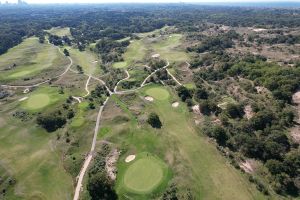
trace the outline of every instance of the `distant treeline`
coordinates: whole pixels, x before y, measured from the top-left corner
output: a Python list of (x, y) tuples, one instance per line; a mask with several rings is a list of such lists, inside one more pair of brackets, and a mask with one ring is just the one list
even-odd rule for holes
[(48, 6), (8, 7), (0, 7), (0, 54), (4, 53), (10, 48), (20, 43), (24, 37), (33, 36), (33, 35), (40, 36), (43, 30), (58, 26), (67, 27), (71, 27), (71, 33), (77, 43), (83, 45), (103, 38), (118, 39), (129, 36), (133, 33), (140, 32), (146, 32), (163, 27), (165, 25), (175, 25), (186, 31), (195, 24), (198, 24), (204, 21), (233, 26), (282, 27), (300, 27), (300, 10), (294, 9), (280, 9), (228, 7), (207, 6), (183, 4), (125, 4), (117, 5), (107, 4), (105, 5)]

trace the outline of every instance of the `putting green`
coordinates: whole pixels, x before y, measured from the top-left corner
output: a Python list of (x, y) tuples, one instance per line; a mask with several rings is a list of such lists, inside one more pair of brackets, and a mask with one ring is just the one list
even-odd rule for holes
[(164, 171), (165, 167), (162, 162), (153, 156), (148, 156), (140, 159), (136, 161), (126, 170), (123, 181), (126, 188), (133, 192), (138, 193), (150, 193), (162, 183), (164, 176)]
[(30, 96), (27, 101), (26, 106), (28, 108), (33, 110), (42, 108), (46, 106), (50, 103), (50, 96), (49, 98), (48, 94), (38, 93), (40, 94), (35, 94)]
[(153, 87), (155, 88), (151, 88), (147, 90), (146, 89), (146, 94), (153, 97), (154, 98), (158, 100), (164, 100), (168, 99), (169, 95), (169, 92), (165, 89), (157, 87)]

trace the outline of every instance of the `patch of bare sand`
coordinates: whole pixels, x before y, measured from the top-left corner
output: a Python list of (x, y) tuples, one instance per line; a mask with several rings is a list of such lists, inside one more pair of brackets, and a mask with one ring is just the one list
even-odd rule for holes
[(155, 54), (150, 57), (154, 58), (159, 58), (160, 56), (160, 54)]
[(260, 86), (256, 86), (255, 88), (258, 94), (268, 93), (268, 89), (264, 87)]
[(248, 159), (244, 161), (239, 164), (240, 168), (244, 170), (245, 172), (250, 174), (254, 172), (256, 167), (256, 165), (255, 160), (249, 159)]
[(296, 126), (292, 128), (291, 131), (291, 136), (294, 142), (300, 144), (300, 126)]
[(24, 97), (20, 99), (17, 101), (21, 101), (20, 102), (25, 100), (29, 98), (28, 97)]
[(179, 102), (174, 102), (173, 104), (172, 102), (172, 107), (177, 108), (179, 106)]
[(251, 105), (246, 105), (244, 109), (245, 116), (248, 120), (252, 118), (254, 115), (254, 113), (252, 109)]
[(106, 161), (106, 163), (105, 168), (107, 172), (109, 178), (114, 181), (116, 178), (117, 172), (116, 163), (119, 157), (120, 153), (117, 149), (115, 149), (107, 156)]
[(199, 114), (200, 115), (201, 114), (199, 105), (194, 105), (192, 108), (194, 114)]
[(300, 91), (296, 92), (292, 97), (293, 103), (298, 104), (300, 104)]
[(125, 162), (128, 163), (132, 161), (136, 158), (136, 155), (130, 155), (126, 157)]
[(145, 99), (146, 100), (150, 102), (153, 102), (154, 100), (154, 98), (150, 96), (146, 96)]

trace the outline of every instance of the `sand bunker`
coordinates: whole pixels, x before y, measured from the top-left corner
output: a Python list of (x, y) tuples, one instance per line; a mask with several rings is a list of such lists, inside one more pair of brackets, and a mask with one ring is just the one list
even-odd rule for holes
[(172, 105), (172, 107), (177, 108), (179, 106), (179, 102), (174, 102)]
[(128, 163), (132, 161), (136, 158), (136, 155), (130, 155), (126, 157), (125, 162)]
[(256, 32), (262, 32), (267, 30), (268, 29), (260, 28), (254, 28), (253, 31)]
[(96, 60), (92, 61), (92, 63), (99, 63), (97, 62), (99, 61)]
[(24, 97), (20, 99), (19, 100), (19, 101), (23, 101), (27, 99), (28, 99), (28, 97)]
[(27, 87), (23, 92), (25, 94), (29, 92), (30, 91)]
[(149, 96), (147, 96), (146, 95), (145, 100), (152, 102), (154, 101), (154, 98)]
[(151, 56), (153, 57), (151, 58), (156, 58), (160, 57), (160, 54), (155, 54)]

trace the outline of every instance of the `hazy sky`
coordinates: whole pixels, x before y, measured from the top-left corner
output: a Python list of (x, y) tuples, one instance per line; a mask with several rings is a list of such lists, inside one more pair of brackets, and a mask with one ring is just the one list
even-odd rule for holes
[[(28, 3), (39, 3), (37, 4), (46, 3), (115, 3), (120, 2), (125, 3), (129, 2), (140, 3), (150, 3), (148, 2), (159, 3), (178, 2), (262, 2), (273, 1), (271, 2), (278, 1), (283, 1), (281, 2), (288, 1), (286, 0), (24, 0)], [(16, 3), (18, 1), (16, 0), (8, 0), (8, 2), (12, 3)], [(0, 2), (4, 3), (6, 1), (4, 0), (0, 0)], [(300, 0), (288, 0), (289, 1), (298, 1), (296, 2), (300, 1)]]
[[(263, 2), (272, 1), (272, 2), (276, 1), (280, 1), (284, 2), (286, 0), (25, 0), (26, 2), (31, 3), (39, 3), (37, 4), (44, 3), (105, 3), (128, 2), (142, 3), (147, 2), (163, 3), (170, 2)], [(12, 3), (16, 3), (18, 1), (16, 0), (8, 0), (8, 2)], [(6, 0), (0, 0), (3, 4), (5, 1)], [(291, 1), (300, 1), (300, 0), (288, 0)]]

